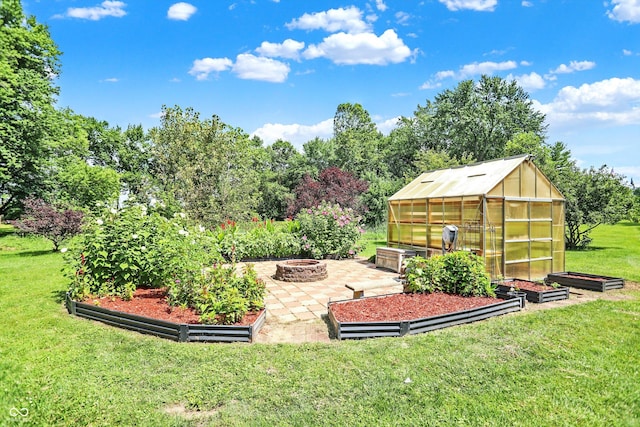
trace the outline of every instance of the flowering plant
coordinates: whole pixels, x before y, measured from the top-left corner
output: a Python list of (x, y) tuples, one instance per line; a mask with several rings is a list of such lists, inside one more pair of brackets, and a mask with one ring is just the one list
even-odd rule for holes
[(65, 254), (67, 276), (71, 279), (70, 291), (72, 298), (81, 299), (89, 295), (117, 295), (129, 300), (137, 287), (163, 287), (177, 280), (188, 282), (196, 280), (201, 273), (202, 267), (220, 259), (214, 238), (209, 234), (187, 225), (186, 218), (179, 214), (170, 220), (156, 213), (148, 213), (144, 206), (133, 205), (120, 210), (111, 209), (96, 217), (91, 217), (85, 222), (82, 234), (78, 237)]
[(343, 208), (339, 205), (323, 202), (318, 206), (301, 210), (296, 218), (299, 223), (302, 252), (307, 255), (317, 259), (325, 257), (344, 258), (353, 258), (361, 248), (355, 245), (363, 231), (362, 225), (362, 218), (356, 215), (352, 208)]

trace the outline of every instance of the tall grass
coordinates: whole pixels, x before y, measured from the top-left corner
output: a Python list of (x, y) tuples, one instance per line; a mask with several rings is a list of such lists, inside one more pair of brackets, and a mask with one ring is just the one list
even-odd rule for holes
[(176, 343), (73, 317), (66, 313), (61, 299), (67, 284), (61, 273), (61, 254), (51, 252), (49, 243), (38, 239), (22, 238), (0, 231), (0, 425), (185, 426), (195, 425), (268, 426), (333, 425), (337, 426), (498, 425), (544, 426), (569, 425), (610, 426), (640, 425), (640, 292), (630, 290), (614, 291), (627, 299), (594, 302), (557, 309), (521, 313), (411, 337), (316, 344), (194, 344)]

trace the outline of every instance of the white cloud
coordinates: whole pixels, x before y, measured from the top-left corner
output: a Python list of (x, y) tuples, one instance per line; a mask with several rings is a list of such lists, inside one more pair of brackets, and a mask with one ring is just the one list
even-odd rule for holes
[(124, 2), (118, 1), (103, 1), (99, 6), (80, 8), (68, 8), (67, 11), (66, 16), (73, 18), (93, 20), (99, 20), (105, 17), (122, 17), (126, 15), (126, 12), (122, 9), (127, 6)]
[(550, 123), (557, 126), (586, 125), (598, 122), (613, 125), (635, 125), (640, 124), (640, 81), (632, 78), (613, 78), (589, 84), (584, 84), (577, 88), (573, 86), (567, 86), (561, 89), (553, 101), (548, 104), (537, 103), (537, 108), (546, 114)]
[(198, 59), (194, 60), (192, 68), (189, 70), (189, 74), (196, 76), (196, 80), (203, 80), (207, 79), (209, 74), (213, 72), (219, 72), (224, 71), (229, 69), (233, 66), (233, 62), (227, 58), (211, 58), (207, 57), (207, 58)]
[(237, 56), (236, 61), (231, 70), (241, 79), (256, 80), (279, 83), (284, 82), (287, 78), (290, 68), (287, 64), (273, 59), (262, 57), (258, 57), (251, 54), (241, 54)]
[(307, 59), (325, 57), (337, 64), (352, 65), (356, 64), (385, 65), (391, 63), (399, 63), (404, 61), (413, 53), (409, 49), (393, 30), (387, 30), (380, 36), (370, 33), (349, 34), (342, 32), (328, 36), (319, 45), (310, 45), (302, 54)]
[(524, 7), (532, 7), (533, 5), (533, 3), (529, 1), (523, 0), (521, 4)]
[(411, 15), (405, 12), (400, 11), (395, 13), (396, 22), (400, 25), (408, 25), (408, 22), (411, 17)]
[(607, 11), (607, 16), (611, 19), (621, 22), (640, 23), (640, 0), (611, 0), (611, 4), (614, 5), (613, 9)]
[(433, 89), (442, 86), (439, 82), (447, 78), (464, 79), (482, 74), (491, 75), (497, 71), (502, 71), (514, 69), (518, 67), (518, 64), (514, 61), (508, 61), (498, 62), (487, 61), (479, 63), (475, 62), (461, 66), (457, 72), (452, 70), (445, 70), (434, 73), (433, 78), (423, 84), (419, 89)]
[(522, 88), (527, 91), (533, 91), (541, 89), (546, 86), (546, 82), (542, 76), (534, 72), (530, 72), (532, 73), (516, 76), (509, 74), (506, 78), (506, 80), (515, 80), (518, 84)]
[(387, 135), (394, 129), (398, 126), (398, 122), (401, 116), (398, 116), (379, 122), (376, 123), (376, 126), (379, 131), (385, 135)]
[(486, 61), (480, 63), (476, 62), (462, 66), (457, 74), (459, 78), (465, 78), (476, 75), (485, 74), (490, 75), (497, 71), (501, 71), (513, 69), (517, 68), (517, 63), (514, 61), (505, 61), (497, 63), (490, 61)]
[(484, 11), (493, 11), (497, 4), (497, 0), (438, 0), (443, 4), (451, 11), (467, 10)]
[(554, 70), (550, 71), (551, 74), (565, 74), (572, 73), (578, 71), (583, 71), (591, 69), (595, 67), (597, 63), (590, 61), (572, 61), (568, 64), (570, 65), (562, 64)]
[[(260, 137), (267, 145), (273, 143), (279, 139), (286, 141), (299, 148), (302, 148), (303, 144), (315, 138), (328, 139), (333, 136), (333, 118), (331, 118), (312, 125), (292, 124), (268, 123), (257, 129), (251, 135), (251, 137), (256, 136)], [(400, 116), (386, 120), (382, 121), (376, 124), (378, 130), (384, 134), (388, 134), (396, 127)]]
[(115, 83), (119, 82), (119, 79), (115, 77), (110, 77), (112, 78), (106, 78), (100, 81), (110, 83)]
[(331, 9), (325, 12), (319, 12), (310, 14), (306, 13), (302, 16), (286, 24), (286, 27), (291, 30), (294, 29), (310, 30), (323, 29), (331, 33), (341, 31), (345, 31), (349, 33), (361, 33), (369, 30), (370, 26), (362, 18), (362, 12), (356, 7), (352, 7), (347, 8)]
[(268, 123), (253, 132), (251, 136), (258, 136), (267, 144), (271, 144), (279, 139), (291, 142), (295, 146), (301, 148), (303, 144), (317, 137), (325, 139), (332, 137), (333, 133), (333, 117), (313, 125), (288, 124)]
[(264, 56), (271, 57), (279, 57), (293, 59), (298, 59), (301, 50), (305, 47), (305, 43), (296, 41), (291, 39), (286, 39), (283, 43), (279, 44), (278, 43), (262, 42), (261, 46), (256, 49), (257, 52)]
[(168, 10), (167, 15), (168, 19), (186, 21), (197, 11), (196, 7), (188, 3), (184, 2), (174, 3)]
[(625, 49), (623, 49), (623, 55), (625, 56), (629, 56), (633, 55), (633, 52), (629, 50)]

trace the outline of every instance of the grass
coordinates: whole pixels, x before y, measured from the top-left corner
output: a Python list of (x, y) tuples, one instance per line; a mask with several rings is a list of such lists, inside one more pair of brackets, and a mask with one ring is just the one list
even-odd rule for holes
[[(124, 425), (157, 426), (222, 425), (226, 426), (371, 425), (471, 425), (538, 426), (543, 425), (640, 426), (640, 292), (628, 290), (619, 293), (629, 297), (616, 301), (599, 301), (556, 309), (519, 313), (412, 337), (296, 345), (238, 344), (180, 344), (68, 316), (61, 298), (66, 287), (61, 255), (50, 252), (50, 244), (39, 239), (19, 238), (0, 229), (0, 425)], [(595, 236), (594, 243), (602, 254), (615, 249)], [(637, 241), (621, 239), (618, 247), (637, 245)], [(573, 268), (573, 252), (567, 256), (567, 268)], [(629, 276), (637, 278), (639, 268), (631, 266)], [(24, 417), (15, 412), (24, 408), (29, 412)]]
[(602, 225), (596, 228), (591, 234), (593, 242), (587, 249), (579, 251), (567, 251), (566, 256), (566, 270), (609, 276), (621, 277), (634, 282), (640, 282), (640, 223), (622, 222), (616, 225)]

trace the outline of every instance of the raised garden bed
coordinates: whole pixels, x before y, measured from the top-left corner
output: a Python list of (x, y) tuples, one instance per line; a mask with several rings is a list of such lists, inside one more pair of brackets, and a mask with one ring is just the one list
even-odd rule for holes
[(266, 316), (266, 310), (262, 310), (250, 325), (210, 325), (190, 323), (179, 323), (147, 317), (101, 307), (97, 305), (73, 300), (67, 294), (66, 301), (66, 306), (69, 313), (76, 316), (97, 321), (114, 326), (181, 342), (252, 342), (265, 322)]
[(509, 292), (512, 288), (524, 293), (527, 301), (534, 303), (542, 303), (559, 300), (568, 299), (569, 297), (569, 288), (565, 286), (556, 288), (549, 286), (526, 280), (514, 278), (515, 279), (508, 279), (496, 282), (498, 286), (496, 291), (500, 293), (505, 292)]
[(561, 285), (584, 289), (600, 292), (604, 292), (608, 290), (623, 288), (624, 286), (624, 279), (620, 278), (596, 275), (576, 272), (564, 272), (560, 273), (556, 273), (548, 274), (546, 281), (550, 283), (554, 282)]
[[(378, 337), (396, 337), (421, 333), (461, 324), (469, 323), (508, 313), (519, 311), (524, 307), (524, 298), (503, 299), (463, 297), (438, 293), (433, 294), (396, 294), (364, 298), (353, 300), (329, 302), (328, 307), (328, 317), (338, 339), (356, 339)], [(431, 316), (410, 318), (411, 314), (407, 314), (405, 318), (400, 320), (366, 321), (345, 321), (339, 305), (353, 304), (354, 310), (363, 310), (357, 305), (361, 303), (363, 307), (372, 302), (375, 307), (401, 306), (405, 301), (395, 302), (391, 299), (403, 299), (420, 298), (419, 303), (425, 307), (433, 307), (436, 312), (445, 311)], [(437, 310), (438, 306), (459, 306), (462, 301), (458, 300), (452, 303), (443, 303), (443, 299), (449, 298), (462, 299), (465, 304), (473, 307), (447, 313), (445, 309)]]

